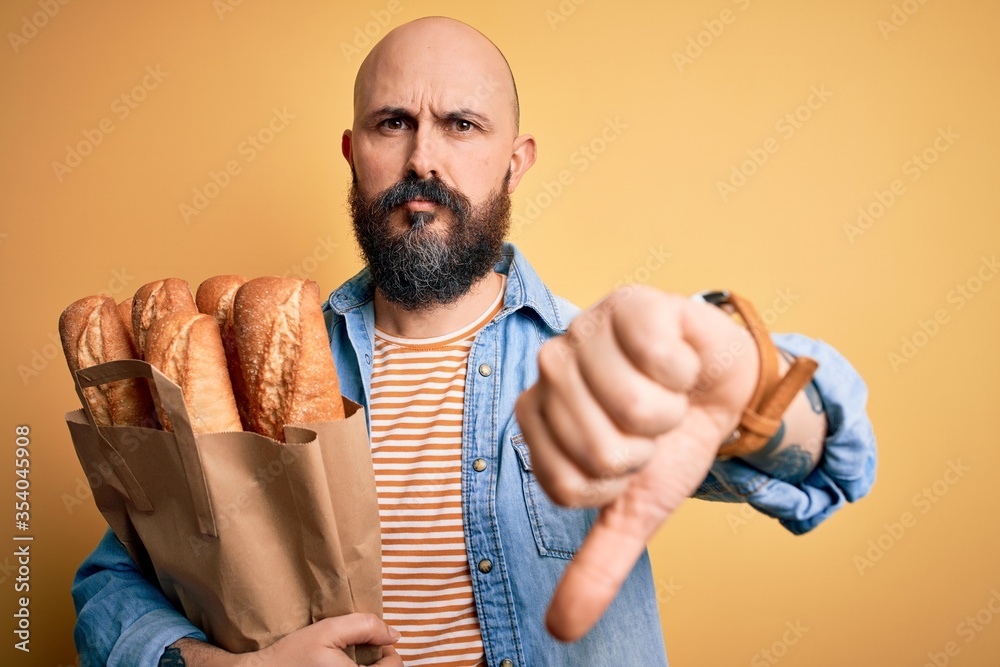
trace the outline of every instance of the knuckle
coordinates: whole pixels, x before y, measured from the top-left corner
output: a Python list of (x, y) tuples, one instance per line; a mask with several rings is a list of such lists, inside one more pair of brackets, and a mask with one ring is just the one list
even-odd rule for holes
[(586, 468), (586, 472), (595, 478), (608, 479), (620, 474), (626, 463), (628, 458), (623, 447), (619, 443), (597, 442), (592, 441), (588, 443), (587, 454), (583, 462)]
[(549, 341), (540, 348), (538, 355), (538, 368), (540, 378), (545, 382), (550, 383), (554, 382), (558, 375), (561, 364), (565, 363), (564, 357), (556, 341)]
[(544, 474), (539, 476), (536, 469), (536, 476), (542, 488), (552, 501), (559, 505), (566, 506), (571, 504), (576, 495), (576, 490), (566, 477), (562, 475), (549, 476)]
[(643, 396), (635, 396), (620, 407), (619, 416), (621, 420), (621, 426), (627, 431), (644, 433), (650, 431), (654, 426), (659, 416), (655, 406)]

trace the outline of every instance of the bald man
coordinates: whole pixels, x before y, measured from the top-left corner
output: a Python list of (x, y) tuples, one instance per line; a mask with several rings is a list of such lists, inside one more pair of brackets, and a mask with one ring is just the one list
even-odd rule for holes
[[(535, 160), (535, 139), (519, 132), (519, 106), (513, 77), (501, 53), (484, 35), (457, 21), (434, 16), (397, 27), (372, 49), (357, 74), (353, 127), (343, 133), (342, 152), (353, 174), (350, 198), (354, 230), (367, 267), (331, 294), (324, 307), (343, 394), (366, 407), (382, 525), (384, 620), (364, 613), (323, 619), (254, 654), (233, 655), (214, 647), (141, 576), (111, 531), (79, 570), (73, 591), (78, 613), (76, 640), (86, 665), (353, 665), (341, 649), (360, 642), (383, 646), (381, 665), (600, 666), (666, 665), (654, 580), (644, 545), (687, 496), (750, 503), (795, 533), (807, 532), (842, 505), (866, 494), (874, 477), (875, 453), (862, 381), (843, 358), (826, 345), (794, 334), (772, 336), (781, 351), (781, 374), (802, 354), (819, 360), (819, 371), (784, 412), (780, 429), (763, 448), (739, 458), (719, 458), (754, 395), (763, 362), (746, 330), (716, 307), (645, 287), (617, 290), (584, 313), (550, 292), (520, 252), (504, 240), (509, 226), (510, 196)], [(706, 583), (702, 591), (724, 599)]]

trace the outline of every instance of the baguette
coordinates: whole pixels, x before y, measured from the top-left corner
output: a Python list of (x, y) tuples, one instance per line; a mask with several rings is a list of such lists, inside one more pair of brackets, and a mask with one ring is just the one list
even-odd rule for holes
[(239, 360), (233, 321), (233, 302), (237, 289), (248, 281), (246, 277), (235, 275), (220, 275), (205, 280), (199, 285), (195, 299), (199, 311), (214, 317), (219, 327), (234, 395), (244, 429), (250, 430), (249, 404), (243, 372)]
[(126, 331), (133, 348), (138, 356), (138, 347), (135, 340), (131, 314), (134, 297), (129, 297), (119, 303), (117, 307), (122, 320), (125, 325)]
[[(113, 299), (106, 296), (87, 296), (65, 308), (59, 319), (59, 330), (64, 354), (71, 372), (113, 360), (138, 358), (128, 334), (128, 330)], [(83, 388), (84, 394), (96, 424), (100, 426), (122, 425), (156, 427), (151, 394), (146, 380), (137, 378), (117, 381), (94, 387)]]
[[(199, 313), (172, 313), (157, 319), (146, 334), (146, 361), (158, 369), (181, 388), (193, 432), (197, 434), (242, 430), (229, 376), (221, 338), (217, 324), (211, 316)], [(172, 431), (173, 427), (163, 409), (162, 403), (158, 401), (157, 408), (164, 430)]]
[(197, 310), (188, 283), (181, 279), (169, 278), (149, 283), (139, 288), (133, 299), (131, 319), (136, 347), (140, 357), (147, 360), (145, 350), (147, 333), (157, 320), (171, 313), (197, 314)]
[(344, 418), (344, 408), (321, 306), (319, 288), (316, 282), (284, 277), (267, 277), (251, 280), (238, 289), (234, 300), (233, 319), (239, 356), (247, 387), (251, 430), (283, 442), (285, 424), (330, 421)]

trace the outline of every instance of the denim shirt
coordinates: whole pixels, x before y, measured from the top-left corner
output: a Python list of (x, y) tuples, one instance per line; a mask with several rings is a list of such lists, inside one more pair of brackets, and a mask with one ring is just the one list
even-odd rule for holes
[[(530, 453), (513, 412), (514, 401), (537, 379), (537, 353), (545, 341), (564, 332), (580, 309), (551, 293), (518, 250), (508, 243), (495, 270), (508, 275), (503, 309), (477, 333), (468, 360), (463, 426), (462, 500), (466, 549), (488, 666), (667, 666), (655, 588), (648, 553), (642, 555), (604, 616), (582, 640), (567, 644), (552, 639), (544, 628), (544, 614), (556, 584), (597, 516), (594, 510), (560, 508), (549, 499), (534, 477)], [(716, 462), (695, 497), (728, 502), (745, 502), (774, 517), (793, 533), (807, 532), (848, 501), (865, 496), (875, 479), (875, 440), (865, 410), (867, 393), (863, 381), (845, 359), (825, 343), (792, 334), (773, 336), (778, 346), (796, 355), (810, 355), (821, 363), (814, 381), (822, 397), (829, 425), (824, 455), (815, 471), (795, 486), (769, 476), (735, 459)], [(111, 530), (80, 567), (72, 589), (78, 616), (75, 638), (83, 667), (101, 664), (154, 666), (166, 647), (185, 635), (205, 641), (206, 636), (177, 612), (155, 586), (140, 575)], [(343, 395), (367, 407), (369, 395), (374, 335), (373, 283), (365, 269), (332, 294), (323, 306)], [(488, 463), (480, 472), (471, 465), (478, 458)], [(486, 559), (493, 566), (483, 573), (478, 564)]]

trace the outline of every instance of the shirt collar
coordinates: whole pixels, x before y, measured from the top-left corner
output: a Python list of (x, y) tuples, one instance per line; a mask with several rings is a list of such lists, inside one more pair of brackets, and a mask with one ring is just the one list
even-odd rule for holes
[[(504, 242), (501, 259), (496, 263), (494, 270), (507, 276), (502, 314), (525, 307), (535, 311), (551, 329), (560, 332), (565, 330), (567, 325), (557, 305), (555, 297), (543, 282), (518, 248), (511, 243)], [(327, 301), (328, 307), (341, 315), (370, 303), (374, 295), (374, 285), (369, 270), (365, 267), (330, 295)]]

